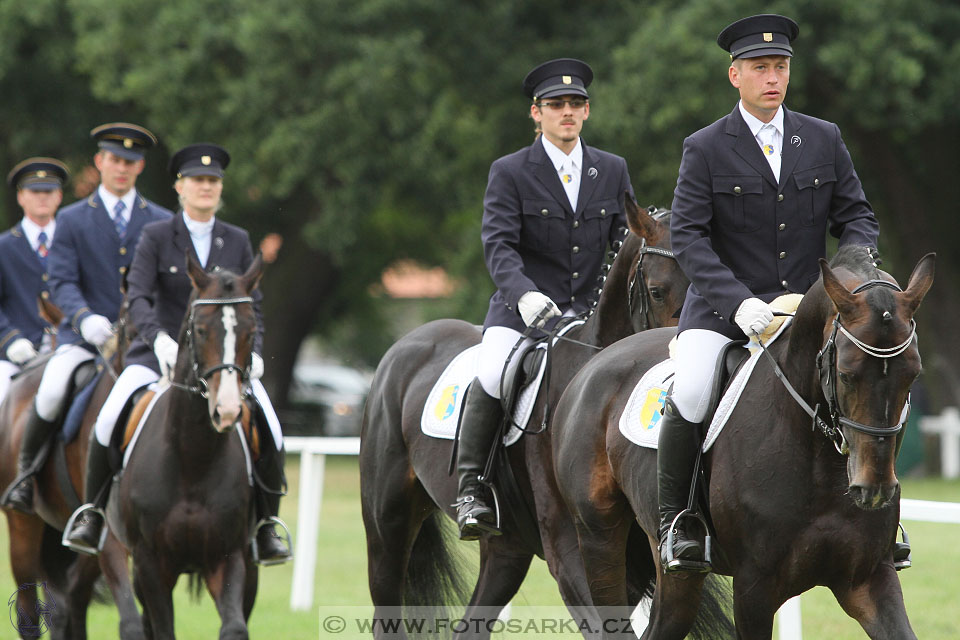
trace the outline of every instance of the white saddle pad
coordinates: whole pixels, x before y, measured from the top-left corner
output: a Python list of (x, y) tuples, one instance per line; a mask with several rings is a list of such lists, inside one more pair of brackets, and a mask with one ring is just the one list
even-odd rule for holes
[[(657, 364), (645, 373), (634, 388), (619, 421), (619, 428), (624, 437), (638, 445), (655, 449), (658, 445), (660, 421), (667, 392), (675, 371), (674, 360), (668, 359)], [(741, 396), (756, 364), (763, 355), (756, 343), (749, 343), (745, 346), (752, 354), (736, 374), (724, 393), (708, 428), (702, 451), (707, 451), (716, 440)], [(765, 343), (769, 345), (780, 336), (790, 323), (789, 317)]]
[[(421, 417), (421, 430), (426, 436), (454, 440), (467, 386), (476, 378), (478, 367), (480, 345), (475, 345), (458, 354), (448, 365), (440, 376), (428, 395)], [(534, 381), (523, 388), (519, 396), (514, 412), (517, 423), (526, 428), (537, 398), (545, 371), (546, 358), (544, 358)], [(523, 433), (517, 427), (512, 427), (504, 437), (504, 445), (510, 445), (517, 441)], [(583, 320), (567, 324), (558, 335), (563, 335), (575, 327), (581, 325)], [(536, 344), (536, 349), (546, 349), (546, 343)]]

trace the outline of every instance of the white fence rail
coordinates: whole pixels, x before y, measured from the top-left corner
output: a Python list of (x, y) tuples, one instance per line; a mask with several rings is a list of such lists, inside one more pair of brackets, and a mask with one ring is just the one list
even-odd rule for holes
[[(292, 610), (309, 610), (313, 604), (320, 508), (322, 504), (324, 471), (326, 455), (358, 455), (360, 442), (359, 437), (287, 437), (284, 442), (287, 452), (301, 454), (297, 528), (295, 538), (295, 552), (290, 604)], [(905, 521), (918, 521), (955, 524), (960, 524), (960, 503), (940, 502), (909, 499), (901, 499), (901, 519)], [(778, 612), (778, 628), (780, 640), (802, 640), (800, 596), (786, 602)], [(956, 432), (958, 445), (960, 447), (960, 412), (952, 408), (956, 414), (951, 418), (947, 409), (942, 416), (948, 425), (954, 418), (958, 427)], [(639, 606), (634, 616), (639, 618), (634, 625), (634, 629), (643, 629), (645, 614)], [(950, 428), (943, 431), (928, 430), (921, 426), (925, 432), (954, 433)]]

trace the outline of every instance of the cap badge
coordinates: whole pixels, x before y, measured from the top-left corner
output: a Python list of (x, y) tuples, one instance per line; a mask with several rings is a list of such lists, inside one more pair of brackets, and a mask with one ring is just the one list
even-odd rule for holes
[(563, 74), (562, 79), (563, 84), (572, 84), (572, 77), (568, 75), (564, 75)]
[(42, 178), (46, 177), (47, 174), (46, 171), (40, 170), (41, 171), (37, 171), (36, 175), (38, 178)]
[(210, 165), (211, 163), (211, 157), (208, 155), (203, 155), (201, 158), (201, 163), (205, 166)]
[(773, 34), (769, 32), (765, 32), (764, 34), (763, 32), (763, 41), (766, 42), (772, 42), (773, 40)]
[(123, 142), (123, 146), (128, 149), (132, 148), (134, 143), (132, 139), (128, 138), (124, 138)]

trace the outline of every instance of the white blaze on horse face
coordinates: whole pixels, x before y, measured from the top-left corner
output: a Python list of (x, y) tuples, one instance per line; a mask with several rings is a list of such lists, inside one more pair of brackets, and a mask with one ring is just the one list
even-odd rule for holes
[[(220, 419), (219, 430), (223, 430), (232, 426), (240, 416), (241, 410), (241, 403), (238, 377), (236, 371), (224, 369), (220, 371), (219, 385), (216, 394), (216, 408), (219, 413)], [(235, 329), (238, 324), (235, 307), (231, 305), (225, 305), (222, 310), (222, 321), (224, 329), (223, 358), (223, 365), (231, 365), (236, 364), (236, 334)]]

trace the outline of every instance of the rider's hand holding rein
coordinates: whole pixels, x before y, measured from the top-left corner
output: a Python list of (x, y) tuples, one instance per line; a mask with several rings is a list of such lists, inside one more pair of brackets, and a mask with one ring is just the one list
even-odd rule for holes
[(153, 346), (161, 371), (161, 378), (172, 379), (172, 372), (176, 365), (178, 350), (178, 344), (165, 331), (160, 331), (157, 335)]
[(112, 323), (103, 315), (93, 314), (83, 319), (81, 323), (80, 330), (81, 335), (85, 341), (97, 347), (103, 346), (113, 335)]
[(754, 335), (759, 336), (775, 318), (771, 308), (768, 304), (757, 298), (748, 298), (741, 303), (736, 312), (734, 320), (748, 338)]
[(250, 379), (260, 379), (264, 372), (264, 362), (261, 356), (255, 352), (251, 354)]
[(556, 304), (546, 295), (538, 291), (527, 291), (518, 301), (518, 310), (525, 324), (529, 327), (538, 328), (542, 328), (548, 319), (562, 315)]

